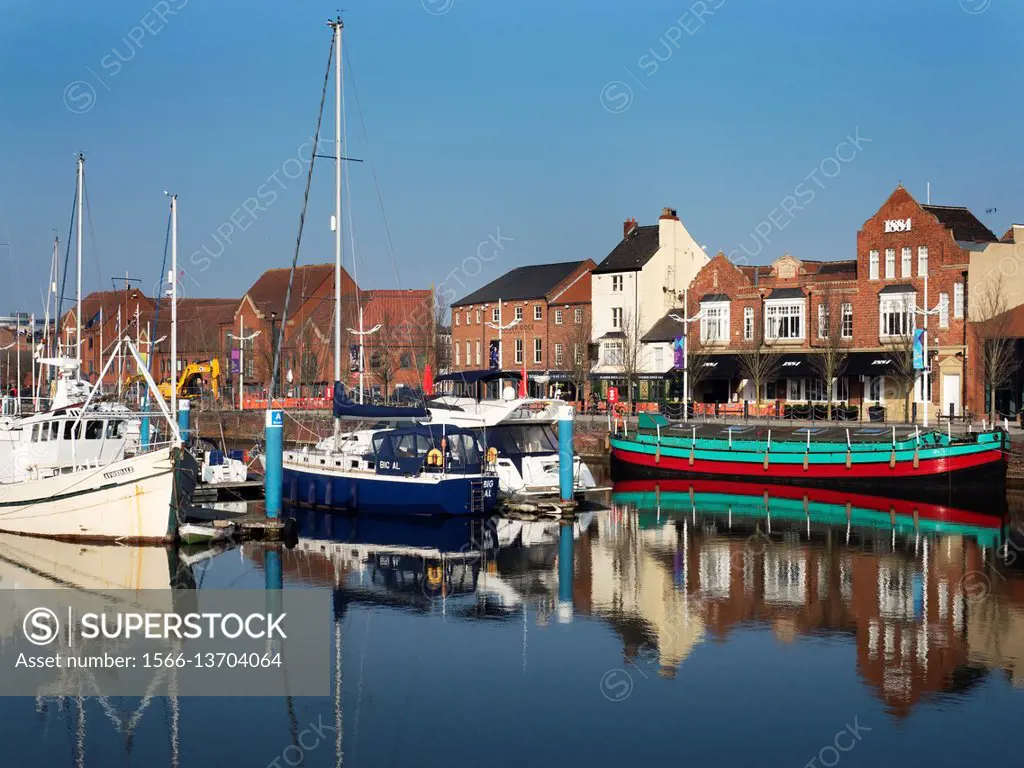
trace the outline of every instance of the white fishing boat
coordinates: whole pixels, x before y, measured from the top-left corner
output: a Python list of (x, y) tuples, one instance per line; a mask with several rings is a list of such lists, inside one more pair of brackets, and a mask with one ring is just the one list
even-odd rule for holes
[[(452, 394), (440, 394), (427, 401), (430, 423), (447, 424), (475, 431), (486, 446), (499, 480), (499, 493), (503, 498), (556, 496), (560, 493), (559, 447), (555, 424), (568, 404), (560, 400), (519, 397), (514, 386), (504, 386), (501, 398), (472, 397), (468, 394), (484, 391), (486, 385), (507, 380), (514, 381), (518, 375), (500, 371), (471, 371), (443, 375), (436, 379), (439, 384), (452, 382)], [(579, 455), (573, 455), (574, 494), (578, 495), (597, 489), (593, 473)]]

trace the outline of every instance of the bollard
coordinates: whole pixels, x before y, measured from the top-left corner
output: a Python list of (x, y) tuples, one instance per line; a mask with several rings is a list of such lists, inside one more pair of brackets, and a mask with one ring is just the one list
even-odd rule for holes
[(177, 421), (182, 443), (189, 443), (190, 419), (190, 401), (184, 398), (178, 401), (178, 408)]
[(281, 510), (283, 470), (283, 410), (268, 409), (266, 413), (265, 426), (265, 505), (266, 517), (272, 519), (278, 518)]
[(573, 586), (574, 564), (574, 520), (568, 519), (562, 521), (560, 525), (559, 551), (558, 560), (559, 595), (557, 615), (559, 623), (570, 623), (573, 615)]
[(559, 461), (560, 495), (562, 501), (572, 501), (574, 493), (574, 458), (573, 435), (573, 408), (565, 405), (561, 410), (558, 423), (559, 445)]
[(148, 412), (148, 395), (143, 398), (141, 408), (143, 412), (140, 425), (140, 448), (141, 452), (146, 452), (149, 446), (150, 430), (150, 420)]

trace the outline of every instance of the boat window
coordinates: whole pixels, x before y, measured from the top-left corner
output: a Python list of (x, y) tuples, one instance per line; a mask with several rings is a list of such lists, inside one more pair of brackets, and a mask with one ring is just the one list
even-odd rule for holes
[(427, 436), (421, 433), (407, 433), (409, 434), (399, 435), (394, 442), (394, 451), (396, 457), (403, 458), (413, 458), (423, 456), (429, 451), (432, 446)]
[(87, 422), (85, 432), (85, 439), (89, 440), (92, 439), (101, 439), (103, 434), (103, 422), (99, 421), (91, 420)]
[(44, 442), (49, 440), (49, 423), (44, 422), (40, 426), (40, 440)]
[(124, 437), (125, 433), (125, 422), (120, 420), (112, 420), (107, 423), (106, 438), (111, 439)]
[(32, 426), (31, 442), (38, 442), (40, 439), (40, 424), (36, 424)]
[[(66, 440), (72, 440), (72, 429), (75, 423), (74, 419), (67, 419), (64, 423), (63, 438)], [(75, 438), (81, 438), (81, 424), (80, 422), (75, 430)]]
[(549, 453), (558, 451), (556, 440), (553, 430), (548, 425), (512, 425), (499, 428), (502, 443), (506, 443), (507, 449), (514, 449), (519, 453), (527, 454), (538, 453)]
[(59, 422), (55, 421), (49, 423), (50, 440), (54, 441), (58, 439), (59, 426)]
[(480, 460), (477, 441), (471, 434), (457, 434), (448, 435), (448, 449), (453, 462), (467, 465), (478, 464)]

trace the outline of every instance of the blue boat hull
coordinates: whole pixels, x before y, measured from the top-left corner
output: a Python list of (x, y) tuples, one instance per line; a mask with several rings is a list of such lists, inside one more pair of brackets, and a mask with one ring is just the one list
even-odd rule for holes
[[(495, 506), (498, 482), (496, 477), (464, 476), (456, 475), (437, 480), (399, 477), (386, 475), (368, 475), (364, 477), (340, 476), (289, 468), (284, 468), (282, 493), (285, 501), (295, 505), (384, 514), (411, 515), (477, 515), (489, 513)], [(474, 490), (477, 495), (477, 503), (473, 504)]]

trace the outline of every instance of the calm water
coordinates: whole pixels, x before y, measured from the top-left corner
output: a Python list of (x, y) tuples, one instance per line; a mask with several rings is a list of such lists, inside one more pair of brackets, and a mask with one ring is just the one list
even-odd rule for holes
[[(1012, 738), (1024, 710), (1024, 580), (1015, 562), (1024, 562), (1024, 544), (999, 516), (933, 509), (910, 511), (871, 508), (834, 499), (770, 498), (664, 486), (621, 486), (609, 500), (611, 509), (584, 515), (576, 523), (450, 520), (443, 524), (355, 519), (302, 512), (300, 544), (282, 552), (285, 588), (331, 589), (342, 675), (332, 666), (332, 696), (320, 699), (0, 699), (0, 766), (308, 765), (420, 766), (635, 765), (647, 760), (694, 765), (855, 765), (949, 765), (1015, 763), (1020, 750)], [(263, 589), (265, 548), (250, 544), (211, 556), (167, 556), (162, 549), (102, 548), (0, 537), (0, 585), (43, 586), (54, 576), (86, 587), (120, 578), (135, 586)]]

